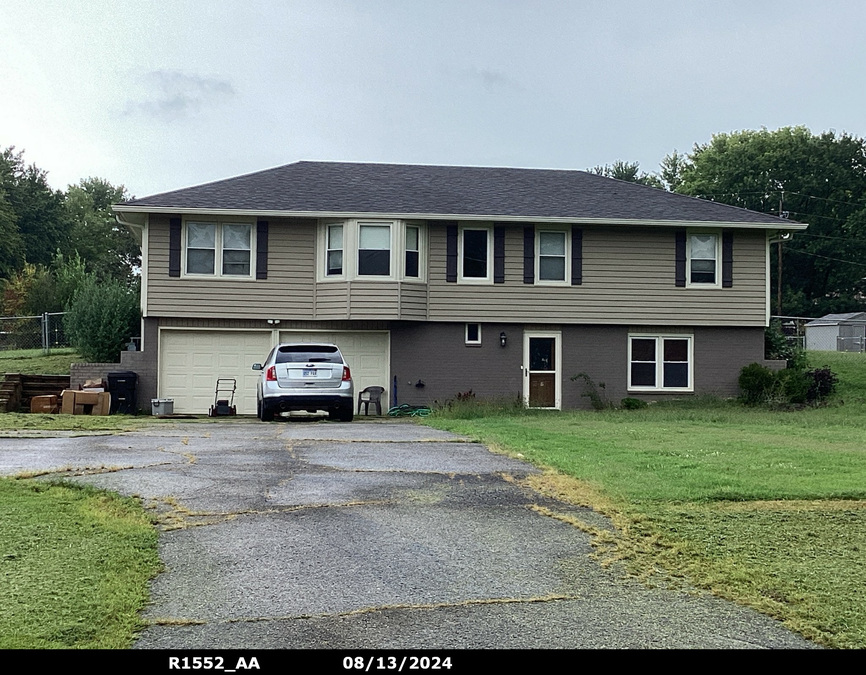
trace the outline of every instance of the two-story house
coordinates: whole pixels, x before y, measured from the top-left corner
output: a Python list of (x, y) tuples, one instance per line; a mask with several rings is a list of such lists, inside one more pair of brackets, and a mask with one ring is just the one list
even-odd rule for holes
[(143, 350), (154, 377), (144, 379), (141, 398), (173, 398), (176, 412), (204, 413), (212, 402), (216, 377), (238, 379), (238, 413), (254, 414), (256, 373), (249, 368), (279, 342), (317, 340), (337, 343), (349, 361), (357, 388), (384, 385), (390, 403), (443, 401), (470, 390), (478, 397), (521, 397), (533, 407), (570, 408), (588, 405), (581, 384), (570, 379), (581, 371), (605, 385), (609, 399), (712, 393), (735, 396), (740, 367), (764, 359), (764, 329), (769, 319), (769, 248), (771, 238), (806, 226), (771, 216), (578, 171), (315, 162), (298, 163), (115, 205), (118, 220), (141, 237)]

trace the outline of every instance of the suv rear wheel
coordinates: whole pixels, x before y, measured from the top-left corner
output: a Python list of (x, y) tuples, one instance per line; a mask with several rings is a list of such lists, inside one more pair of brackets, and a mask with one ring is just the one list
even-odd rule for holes
[(270, 422), (274, 420), (274, 411), (269, 407), (263, 401), (259, 401), (257, 406), (258, 410), (257, 410), (259, 419), (264, 422)]

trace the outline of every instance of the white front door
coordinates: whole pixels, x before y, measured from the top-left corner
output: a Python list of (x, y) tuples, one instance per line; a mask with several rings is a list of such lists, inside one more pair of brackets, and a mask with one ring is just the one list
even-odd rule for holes
[(524, 401), (527, 407), (540, 408), (561, 409), (561, 332), (524, 332), (523, 387)]

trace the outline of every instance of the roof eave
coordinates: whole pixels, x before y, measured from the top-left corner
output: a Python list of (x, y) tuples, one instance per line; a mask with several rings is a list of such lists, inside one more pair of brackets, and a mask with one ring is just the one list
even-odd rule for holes
[(805, 230), (809, 225), (795, 222), (751, 222), (650, 219), (559, 217), (526, 215), (421, 213), (368, 212), (302, 211), (251, 209), (228, 209), (154, 206), (119, 204), (111, 207), (116, 213), (152, 213), (194, 215), (317, 218), (361, 218), (419, 220), (446, 220), (547, 223), (556, 224), (621, 225), (667, 227), (673, 226), (703, 228), (728, 228), (770, 230)]

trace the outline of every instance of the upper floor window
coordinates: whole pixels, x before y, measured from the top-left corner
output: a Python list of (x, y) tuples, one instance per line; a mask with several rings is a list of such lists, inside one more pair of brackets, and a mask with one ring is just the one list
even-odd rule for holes
[(424, 229), (422, 225), (407, 223), (403, 221), (357, 220), (352, 219), (338, 222), (322, 222), (319, 232), (319, 280), (350, 280), (355, 278), (393, 280), (401, 279), (421, 281), (426, 273), (424, 258)]
[(250, 277), (253, 272), (253, 226), (248, 223), (216, 222), (204, 222), (188, 221), (186, 225), (185, 244), (185, 273), (189, 275), (210, 275), (217, 276)]
[(360, 223), (359, 228), (359, 236), (357, 270), (358, 276), (391, 276), (391, 224), (376, 224)]
[(404, 275), (408, 278), (418, 278), (420, 273), (420, 227), (407, 225), (405, 232), (405, 250)]
[(714, 285), (718, 284), (719, 236), (715, 234), (702, 234), (691, 234), (688, 239), (688, 248), (687, 252), (689, 285), (696, 284), (705, 284)]
[(537, 283), (569, 283), (569, 239), (567, 231), (553, 231), (537, 230), (536, 255)]
[(459, 279), (463, 281), (488, 282), (492, 280), (491, 269), (491, 249), (492, 229), (488, 228), (469, 227), (467, 226), (460, 229), (458, 255)]
[(326, 240), (326, 275), (331, 276), (338, 276), (343, 274), (343, 224), (327, 225)]

